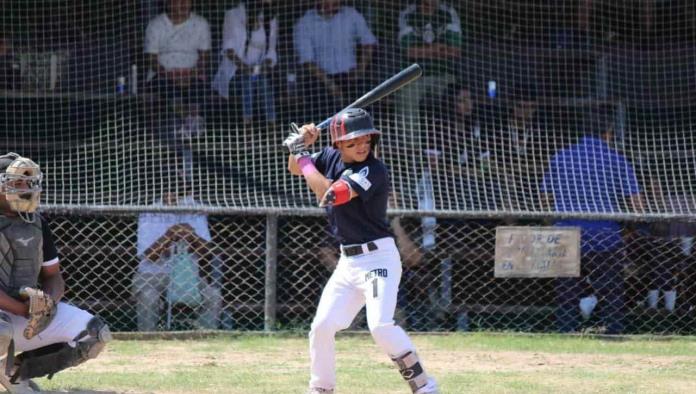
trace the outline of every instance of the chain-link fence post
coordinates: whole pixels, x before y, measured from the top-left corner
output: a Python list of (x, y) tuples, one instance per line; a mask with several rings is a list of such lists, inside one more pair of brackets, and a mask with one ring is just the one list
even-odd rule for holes
[(275, 329), (276, 324), (277, 302), (277, 260), (278, 252), (277, 248), (278, 244), (278, 215), (269, 214), (266, 219), (266, 229), (265, 280), (264, 315), (264, 331), (271, 331)]

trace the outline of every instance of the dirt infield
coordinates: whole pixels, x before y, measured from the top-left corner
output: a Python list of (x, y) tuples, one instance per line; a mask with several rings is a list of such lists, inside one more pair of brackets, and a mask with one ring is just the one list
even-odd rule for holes
[[(540, 392), (605, 393), (696, 393), (696, 381), (692, 377), (696, 364), (696, 341), (681, 343), (642, 341), (623, 343), (578, 340), (573, 338), (525, 339), (478, 334), (471, 336), (413, 336), (427, 370), (436, 376), (444, 393), (536, 393)], [(115, 341), (99, 359), (57, 375), (52, 381), (40, 380), (42, 387), (56, 393), (110, 394), (115, 393), (267, 393), (272, 394), (303, 393), (308, 376), (307, 340), (303, 337), (288, 338), (250, 337), (250, 338), (149, 341)], [(389, 359), (381, 353), (368, 335), (338, 338), (337, 345), (338, 384), (337, 393), (394, 394), (407, 392), (407, 388)]]

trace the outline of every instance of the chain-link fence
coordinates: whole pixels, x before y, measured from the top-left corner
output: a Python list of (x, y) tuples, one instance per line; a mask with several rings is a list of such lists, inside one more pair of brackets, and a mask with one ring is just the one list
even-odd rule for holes
[[(508, 225), (513, 221), (438, 218), (435, 226), (419, 217), (393, 218), (392, 227), (405, 230), (395, 232), (404, 265), (396, 320), (408, 329), (418, 331), (518, 330), (539, 332), (594, 330), (601, 332), (693, 334), (696, 329), (696, 266), (688, 232), (673, 223), (625, 223), (622, 228), (623, 244), (616, 244), (612, 235), (582, 239), (581, 278), (496, 278), (494, 272), (495, 226)], [(322, 290), (337, 260), (337, 247), (332, 243), (325, 218), (312, 216), (212, 215), (208, 218), (213, 247), (199, 255), (195, 269), (202, 280), (197, 286), (197, 296), (171, 295), (178, 290), (169, 282), (191, 281), (170, 265), (168, 275), (139, 275), (138, 240), (138, 215), (66, 216), (58, 214), (49, 215), (67, 280), (67, 300), (103, 316), (115, 331), (158, 330), (188, 330), (215, 328), (229, 330), (308, 329)], [(362, 311), (354, 321), (354, 328), (365, 327)], [(156, 319), (147, 327), (147, 308)], [(517, 224), (533, 226), (545, 224), (528, 220)]]

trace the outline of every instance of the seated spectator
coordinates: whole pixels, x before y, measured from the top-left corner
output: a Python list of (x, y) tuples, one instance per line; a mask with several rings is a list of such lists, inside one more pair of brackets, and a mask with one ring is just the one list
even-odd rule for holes
[(213, 281), (214, 275), (203, 273), (213, 271), (216, 257), (213, 252), (214, 248), (208, 226), (207, 216), (203, 214), (170, 212), (158, 212), (157, 209), (175, 206), (195, 206), (196, 202), (189, 193), (166, 192), (162, 199), (152, 205), (154, 211), (140, 214), (138, 222), (137, 250), (140, 261), (133, 282), (139, 331), (153, 331), (157, 329), (162, 309), (162, 298), (167, 299), (169, 309), (179, 303), (184, 304), (197, 312), (199, 327), (209, 329), (217, 329), (222, 303), (220, 284)]
[[(451, 256), (447, 255), (443, 247), (438, 247), (435, 227), (437, 222), (435, 217), (427, 217), (421, 221), (420, 232), (417, 227), (411, 227), (401, 218), (395, 215), (390, 222), (402, 260), (403, 266), (402, 280), (397, 301), (397, 313), (395, 318), (411, 330), (424, 331), (456, 329), (450, 323), (451, 318), (453, 266)], [(393, 192), (389, 200), (390, 208), (397, 207), (397, 194)], [(436, 155), (433, 159), (438, 160)]]
[[(168, 0), (166, 12), (161, 14), (149, 22), (145, 36), (144, 52), (149, 56), (150, 69), (147, 80), (163, 101), (161, 108), (153, 109), (154, 116), (164, 119), (164, 123), (154, 126), (168, 138), (182, 157), (183, 169), (189, 178), (192, 174), (192, 157), (190, 138), (204, 132), (205, 127), (201, 109), (205, 96), (206, 64), (211, 45), (211, 35), (208, 23), (205, 19), (191, 11), (191, 0)], [(162, 109), (170, 115), (161, 117)]]
[(501, 166), (500, 172), (506, 177), (506, 183), (511, 191), (512, 198), (508, 205), (515, 210), (533, 210), (538, 200), (538, 179), (543, 171), (542, 162), (542, 141), (541, 128), (536, 116), (537, 110), (537, 103), (530, 99), (525, 99), (514, 102), (506, 120), (501, 124), (502, 128), (498, 130), (495, 146), (495, 159), (497, 164)]
[(434, 106), (424, 106), (435, 116), (441, 118), (436, 124), (445, 129), (438, 133), (446, 136), (449, 145), (459, 153), (458, 161), (464, 165), (473, 165), (481, 159), (482, 154), (488, 152), (489, 146), (485, 131), (481, 126), (480, 116), (471, 88), (460, 82), (449, 85)]
[(0, 33), (0, 89), (6, 89), (8, 90), (16, 88), (19, 83), (19, 77), (18, 70), (14, 69), (12, 64), (14, 55), (13, 51), (12, 42), (8, 37)]
[(301, 96), (310, 97), (313, 101), (304, 106), (312, 113), (304, 114), (309, 118), (331, 115), (365, 93), (364, 83), (368, 82), (366, 70), (372, 59), (373, 47), (377, 44), (377, 40), (370, 30), (363, 16), (351, 6), (341, 6), (341, 0), (318, 0), (315, 8), (306, 12), (295, 25), (294, 34), (294, 43), (298, 58), (298, 64), (303, 67), (303, 87), (307, 92)]
[[(639, 230), (635, 243), (636, 247), (629, 249), (629, 254), (636, 263), (642, 263), (642, 269), (646, 275), (647, 282), (646, 305), (648, 309), (657, 310), (661, 299), (663, 308), (668, 312), (674, 312), (677, 305), (678, 289), (688, 268), (688, 263), (692, 254), (693, 238), (696, 233), (696, 226), (692, 223), (676, 221), (654, 221), (643, 226)], [(694, 207), (692, 196), (688, 196), (678, 193), (666, 192), (658, 180), (652, 177), (648, 177), (645, 195), (650, 197), (649, 200), (657, 205), (660, 211), (672, 210), (678, 212), (693, 211)]]
[(424, 129), (420, 118), (421, 100), (428, 97), (438, 97), (443, 93), (447, 86), (455, 82), (454, 68), (455, 64), (460, 57), (462, 36), (460, 20), (456, 10), (452, 7), (441, 3), (437, 0), (420, 0), (415, 4), (411, 4), (400, 13), (398, 38), (407, 63), (418, 62), (424, 69), (424, 76), (404, 88), (398, 93), (397, 106), (399, 112), (405, 117), (407, 129), (415, 130)]
[(257, 100), (263, 104), (264, 118), (268, 123), (276, 123), (276, 112), (270, 74), (272, 70), (278, 63), (277, 47), (278, 39), (278, 21), (275, 8), (270, 0), (242, 2), (236, 7), (226, 12), (223, 29), (222, 54), (222, 60), (213, 81), (213, 88), (224, 98), (229, 98), (230, 80), (234, 83), (235, 89), (241, 93), (243, 114), (243, 120), (246, 126), (253, 122), (255, 104)]

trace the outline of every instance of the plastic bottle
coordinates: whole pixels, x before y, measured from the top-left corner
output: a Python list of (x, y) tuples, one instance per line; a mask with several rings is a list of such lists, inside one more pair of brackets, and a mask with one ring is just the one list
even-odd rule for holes
[(495, 80), (489, 80), (487, 86), (487, 91), (488, 97), (493, 99), (497, 97), (497, 85)]
[(117, 84), (116, 89), (117, 93), (121, 95), (126, 94), (126, 78), (125, 76), (121, 76), (117, 78)]

